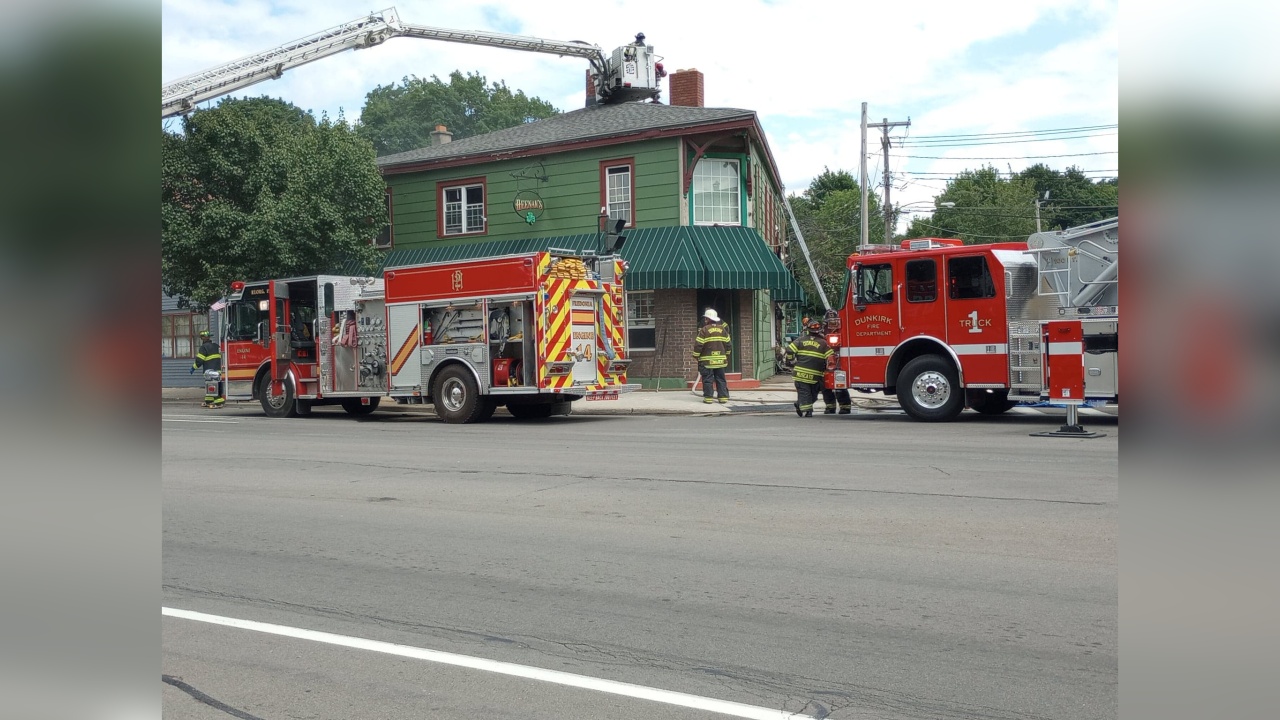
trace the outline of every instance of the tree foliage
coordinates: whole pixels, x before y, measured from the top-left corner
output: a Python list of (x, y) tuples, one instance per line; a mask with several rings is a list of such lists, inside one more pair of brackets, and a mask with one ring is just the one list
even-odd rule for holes
[(343, 121), (319, 120), (287, 102), (265, 98), (224, 100), (215, 108), (197, 111), (183, 119), (182, 134), (161, 131), (162, 289), (200, 308), (225, 294), (231, 281), (294, 276), (330, 271), (353, 261), (374, 268), (378, 256), (370, 241), (386, 224), (385, 185), (377, 169), (372, 147)]
[(526, 96), (523, 91), (512, 91), (502, 82), (489, 83), (481, 74), (453, 71), (447, 84), (434, 75), (429, 80), (413, 76), (405, 77), (399, 85), (379, 86), (367, 94), (358, 132), (372, 143), (379, 156), (401, 152), (428, 146), (435, 125), (445, 125), (456, 139), (482, 134), (553, 116), (560, 112), (548, 102)]
[[(824, 168), (824, 172), (813, 179), (803, 194), (788, 197), (824, 291), (833, 305), (840, 305), (840, 295), (845, 286), (848, 257), (856, 251), (860, 242), (861, 224), (861, 192), (857, 180), (847, 171)], [(816, 292), (809, 268), (797, 239), (793, 236), (790, 240), (789, 255), (794, 275), (805, 291), (808, 301), (807, 314), (821, 314), (821, 296)], [(884, 232), (880, 200), (871, 194), (868, 198), (869, 243), (882, 243)]]
[(1118, 180), (1094, 182), (1076, 167), (1060, 172), (1039, 163), (1007, 178), (991, 166), (963, 172), (948, 182), (946, 189), (935, 200), (935, 204), (954, 203), (954, 208), (938, 207), (929, 218), (914, 218), (907, 232), (907, 237), (960, 237), (967, 243), (1022, 241), (1036, 231), (1036, 200), (1040, 199), (1041, 230), (1064, 229), (1115, 216), (1118, 212)]

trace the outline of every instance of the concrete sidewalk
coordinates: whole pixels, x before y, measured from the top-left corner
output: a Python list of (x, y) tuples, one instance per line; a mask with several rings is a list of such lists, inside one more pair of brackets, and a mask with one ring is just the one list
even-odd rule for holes
[[(724, 404), (704, 404), (700, 389), (696, 395), (688, 390), (642, 390), (621, 394), (617, 400), (585, 401), (574, 402), (573, 414), (630, 415), (702, 414), (707, 415), (730, 413), (775, 412), (792, 413), (796, 394), (791, 376), (776, 376), (765, 380), (758, 389), (731, 391), (730, 403)], [(203, 388), (163, 388), (162, 401), (167, 404), (190, 405), (199, 408), (203, 398)], [(871, 395), (853, 393), (853, 403), (856, 409), (868, 410), (898, 408), (897, 402), (878, 393)], [(430, 404), (400, 404), (384, 399), (377, 412), (418, 412), (435, 413)], [(820, 399), (814, 409), (821, 414), (823, 405)], [(244, 403), (236, 403), (231, 406), (250, 407)]]

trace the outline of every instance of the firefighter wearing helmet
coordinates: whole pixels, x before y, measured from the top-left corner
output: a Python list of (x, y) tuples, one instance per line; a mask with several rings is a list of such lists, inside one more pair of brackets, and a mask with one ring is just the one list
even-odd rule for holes
[(711, 404), (717, 401), (721, 404), (727, 404), (730, 400), (726, 372), (731, 352), (731, 341), (727, 324), (721, 321), (716, 311), (712, 308), (707, 308), (703, 315), (703, 325), (697, 335), (692, 355), (698, 366), (702, 381), (705, 404)]
[(797, 415), (801, 417), (812, 417), (814, 404), (827, 367), (828, 359), (834, 354), (822, 335), (822, 323), (806, 318), (807, 336), (798, 338), (787, 346), (786, 353), (788, 359), (794, 361), (793, 375), (798, 398), (794, 405)]
[[(207, 373), (220, 373), (221, 367), (221, 355), (219, 345), (212, 340), (209, 331), (205, 330), (200, 332), (201, 344), (198, 350), (192, 367), (191, 372), (202, 369)], [(221, 381), (216, 384), (217, 394), (210, 394), (208, 382), (206, 385), (206, 393), (202, 407), (215, 408), (223, 407), (225, 400), (221, 392)]]

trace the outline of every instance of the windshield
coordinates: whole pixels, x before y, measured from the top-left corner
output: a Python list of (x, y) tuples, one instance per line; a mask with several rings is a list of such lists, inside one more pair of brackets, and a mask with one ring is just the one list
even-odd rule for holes
[(226, 336), (228, 340), (239, 341), (255, 339), (258, 325), (260, 321), (266, 320), (268, 316), (266, 311), (259, 310), (259, 300), (243, 300), (231, 304), (227, 311), (227, 331)]

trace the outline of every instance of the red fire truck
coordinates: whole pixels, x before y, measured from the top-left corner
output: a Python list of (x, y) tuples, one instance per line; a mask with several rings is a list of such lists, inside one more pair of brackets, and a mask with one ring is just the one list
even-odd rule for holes
[(909, 416), (926, 422), (955, 419), (966, 406), (984, 414), (999, 414), (1022, 402), (1104, 405), (1118, 402), (1118, 222), (1117, 218), (1063, 231), (1036, 233), (1025, 243), (966, 245), (955, 239), (927, 238), (903, 241), (900, 246), (871, 246), (849, 257), (850, 284), (828, 341), (838, 349), (836, 365), (827, 375), (827, 386), (895, 395)]
[(227, 400), (258, 400), (269, 417), (307, 416), (315, 405), (340, 404), (350, 415), (370, 414), (386, 396), (405, 402), (432, 402), (439, 417), (450, 424), (486, 421), (500, 405), (520, 419), (569, 414), (574, 399), (608, 400), (639, 386), (627, 384), (626, 311), (623, 284), (625, 264), (614, 256), (551, 251), (386, 269), (382, 278), (323, 275), (233, 284), (225, 312), (223, 348)]

